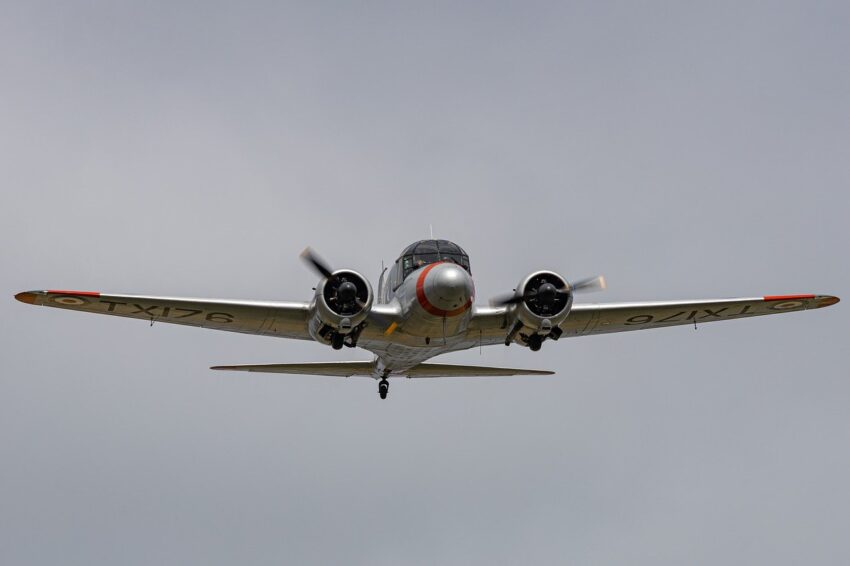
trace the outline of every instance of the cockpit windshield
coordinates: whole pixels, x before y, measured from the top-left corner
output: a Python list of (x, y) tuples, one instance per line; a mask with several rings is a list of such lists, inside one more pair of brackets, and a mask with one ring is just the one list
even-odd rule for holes
[(398, 261), (402, 280), (406, 278), (410, 273), (426, 265), (440, 261), (451, 261), (461, 266), (470, 273), (470, 267), (468, 255), (458, 245), (446, 240), (422, 240), (411, 245), (403, 251)]

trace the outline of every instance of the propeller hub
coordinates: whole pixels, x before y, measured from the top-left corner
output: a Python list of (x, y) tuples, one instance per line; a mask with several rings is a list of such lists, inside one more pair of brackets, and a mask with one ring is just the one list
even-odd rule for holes
[(568, 307), (570, 300), (568, 283), (556, 273), (546, 272), (540, 272), (530, 277), (522, 286), (524, 291), (520, 299), (534, 315), (542, 317), (550, 317), (561, 313)]
[(548, 282), (541, 285), (538, 289), (537, 295), (538, 295), (540, 301), (544, 303), (551, 304), (555, 300), (558, 291), (554, 285)]
[(349, 303), (356, 298), (357, 288), (355, 284), (349, 281), (344, 281), (346, 282), (341, 283), (338, 289), (337, 294), (338, 298), (341, 303)]

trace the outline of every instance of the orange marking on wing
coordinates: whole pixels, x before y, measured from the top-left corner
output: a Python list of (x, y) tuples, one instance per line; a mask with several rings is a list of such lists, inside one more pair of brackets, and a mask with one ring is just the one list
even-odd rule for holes
[(797, 295), (786, 295), (764, 296), (763, 299), (765, 301), (782, 301), (791, 300), (812, 299), (816, 298), (814, 294), (801, 294)]
[(47, 293), (54, 294), (68, 295), (85, 296), (98, 297), (102, 294), (99, 292), (83, 291), (61, 290), (48, 290)]
[(397, 329), (398, 325), (398, 323), (394, 321), (386, 330), (384, 333), (385, 337), (390, 335)]

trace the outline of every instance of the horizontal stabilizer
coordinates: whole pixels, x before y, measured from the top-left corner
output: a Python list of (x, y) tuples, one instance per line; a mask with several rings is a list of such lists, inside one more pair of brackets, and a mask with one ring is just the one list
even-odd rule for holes
[[(221, 370), (291, 374), (331, 376), (343, 377), (358, 376), (371, 376), (380, 377), (375, 371), (374, 362), (321, 362), (286, 364), (269, 364), (214, 366), (210, 369)], [(393, 377), (404, 376), (415, 378), (483, 376), (549, 375), (555, 372), (544, 370), (538, 370), (428, 363), (423, 363), (406, 370), (391, 374)]]
[(252, 372), (313, 375), (345, 377), (356, 376), (371, 376), (375, 367), (374, 362), (355, 362), (323, 362), (280, 364), (214, 366), (209, 369), (216, 370), (243, 371)]
[(553, 375), (554, 371), (495, 367), (475, 366), (429, 363), (422, 363), (410, 369), (405, 373), (408, 377), (415, 378), (449, 377), (482, 376), (506, 376), (529, 375)]

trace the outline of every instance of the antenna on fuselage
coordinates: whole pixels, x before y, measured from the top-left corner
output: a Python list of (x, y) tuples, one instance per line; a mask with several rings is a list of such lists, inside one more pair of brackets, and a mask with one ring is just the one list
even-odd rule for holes
[(431, 224), (429, 224), (430, 239), (432, 240), (434, 239), (433, 234), (433, 225)]

